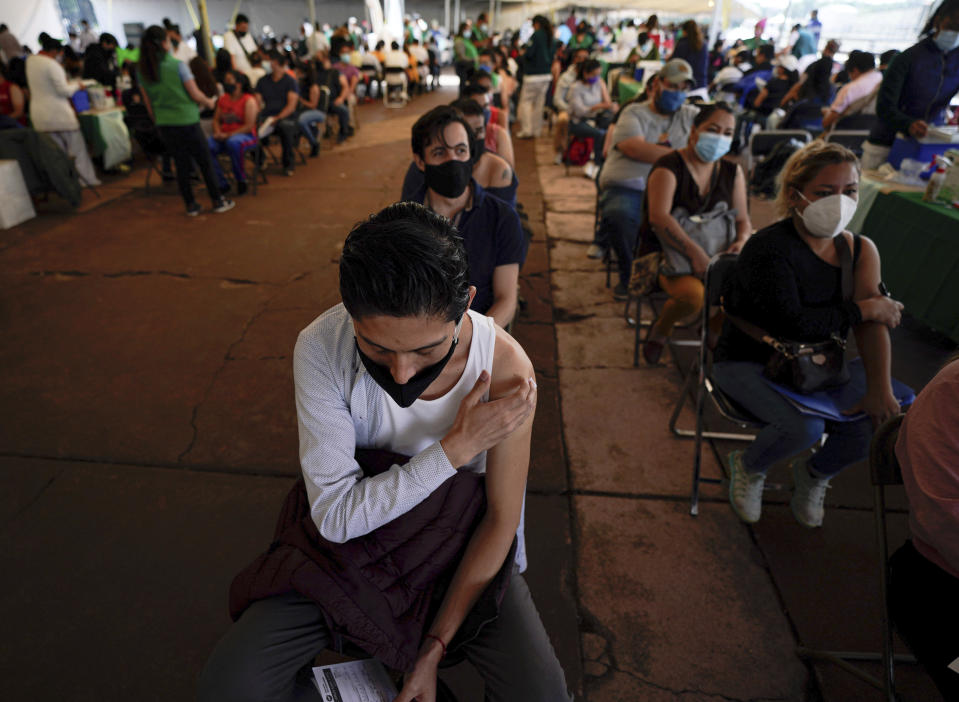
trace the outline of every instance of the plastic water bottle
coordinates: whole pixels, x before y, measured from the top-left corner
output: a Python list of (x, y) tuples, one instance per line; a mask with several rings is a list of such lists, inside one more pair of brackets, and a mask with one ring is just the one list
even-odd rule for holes
[(936, 169), (930, 178), (923, 196), (923, 201), (932, 203), (936, 202), (940, 190), (945, 180), (946, 174), (946, 169), (952, 165), (950, 161), (944, 157), (937, 155), (935, 157)]

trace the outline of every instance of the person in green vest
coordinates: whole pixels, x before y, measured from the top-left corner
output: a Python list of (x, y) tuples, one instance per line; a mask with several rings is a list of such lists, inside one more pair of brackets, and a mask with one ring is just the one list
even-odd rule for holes
[(472, 41), (472, 32), (467, 23), (462, 22), (453, 42), (454, 60), (454, 66), (461, 86), (465, 86), (468, 76), (476, 69), (479, 53)]
[(202, 209), (195, 199), (190, 180), (194, 161), (199, 168), (212, 201), (214, 212), (221, 213), (233, 208), (234, 202), (224, 197), (219, 188), (206, 138), (200, 126), (199, 107), (214, 109), (217, 99), (208, 97), (200, 91), (192, 73), (186, 65), (172, 57), (166, 30), (154, 24), (143, 34), (137, 71), (140, 88), (145, 104), (157, 126), (159, 134), (168, 152), (174, 158), (178, 186), (189, 216), (196, 216)]

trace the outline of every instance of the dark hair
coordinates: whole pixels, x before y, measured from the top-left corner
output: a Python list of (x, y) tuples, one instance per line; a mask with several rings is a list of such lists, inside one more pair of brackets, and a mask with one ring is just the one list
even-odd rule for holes
[(233, 77), (236, 82), (240, 87), (241, 93), (246, 94), (253, 94), (253, 89), (249, 77), (241, 71), (231, 69), (225, 72), (224, 76), (229, 75)]
[(651, 30), (656, 29), (659, 25), (658, 18), (656, 14), (651, 14), (646, 23), (647, 29)]
[(554, 30), (552, 25), (549, 19), (542, 15), (537, 15), (532, 18), (532, 23), (538, 24), (547, 37), (547, 46), (548, 50), (553, 40)]
[(44, 32), (39, 35), (38, 40), (41, 46), (41, 51), (57, 51), (62, 48), (62, 43), (45, 32)]
[(959, 0), (943, 0), (930, 17), (920, 34), (920, 38), (931, 34), (935, 31), (935, 24), (944, 17), (959, 12)]
[(471, 82), (464, 86), (462, 92), (461, 97), (468, 98), (477, 95), (484, 95), (488, 93), (487, 89), (476, 82)]
[(857, 50), (850, 53), (845, 65), (847, 71), (854, 68), (861, 73), (868, 72), (876, 67), (875, 58), (874, 54), (864, 51)]
[(102, 45), (106, 43), (109, 43), (115, 46), (119, 46), (118, 41), (114, 35), (104, 32), (99, 37), (99, 43)]
[(346, 238), (339, 262), (340, 292), (344, 306), (353, 318), (381, 315), (396, 317), (431, 317), (451, 321), (457, 321), (466, 310), (469, 298), (469, 273), (467, 255), (462, 239), (451, 222), (417, 203), (403, 202), (391, 205), (355, 226)]
[(752, 52), (748, 50), (743, 50), (736, 53), (735, 59), (745, 61), (751, 64), (755, 61)]
[(444, 138), (445, 129), (451, 124), (458, 123), (462, 125), (466, 131), (468, 138), (471, 142), (475, 135), (461, 112), (448, 105), (441, 105), (421, 116), (414, 124), (411, 130), (411, 144), (413, 153), (423, 158), (426, 146), (432, 141), (437, 140), (446, 145)]
[(577, 78), (580, 80), (584, 80), (587, 74), (601, 67), (600, 63), (597, 59), (588, 58), (579, 64), (577, 72)]
[(223, 47), (217, 50), (215, 57), (215, 71), (221, 75), (227, 71), (232, 70), (232, 57), (229, 51)]
[(465, 116), (484, 116), (484, 107), (474, 100), (469, 98), (460, 98), (450, 103), (450, 107), (454, 108), (460, 112)]
[(488, 56), (492, 59), (494, 53), (491, 49), (487, 48), (486, 48), (479, 50), (478, 55), (479, 57)]
[(736, 116), (733, 108), (727, 103), (723, 101), (719, 101), (712, 104), (702, 107), (698, 113), (694, 118), (693, 123), (693, 127), (699, 127), (713, 116), (717, 112), (721, 111)]
[(246, 15), (242, 13), (238, 13), (235, 18), (234, 22), (234, 26), (243, 23), (249, 23), (249, 19)]
[(465, 32), (467, 28), (468, 30), (468, 26), (466, 22), (461, 22), (461, 23), (458, 30), (456, 34), (456, 36), (463, 37)]
[(645, 44), (648, 40), (649, 42), (649, 36), (648, 32), (641, 32), (638, 36), (638, 43), (641, 44)]
[(198, 89), (208, 97), (214, 98), (218, 97), (217, 82), (207, 62), (201, 56), (197, 55), (188, 63), (190, 70), (193, 74)]
[(891, 49), (882, 53), (879, 60), (880, 65), (888, 65), (897, 56), (901, 53), (900, 51), (895, 49)]
[(378, 51), (384, 48), (385, 46), (385, 41), (381, 39), (376, 43), (374, 50)]
[(159, 81), (159, 65), (163, 58), (165, 51), (162, 45), (167, 38), (166, 29), (157, 25), (152, 25), (142, 34), (138, 68), (146, 82), (154, 83)]
[(687, 38), (693, 51), (698, 52), (702, 49), (705, 42), (702, 32), (697, 22), (691, 19), (684, 22), (681, 26), (685, 38)]
[(279, 51), (275, 49), (272, 49), (266, 52), (268, 59), (272, 61), (276, 61), (282, 66), (286, 66), (287, 60), (285, 56)]

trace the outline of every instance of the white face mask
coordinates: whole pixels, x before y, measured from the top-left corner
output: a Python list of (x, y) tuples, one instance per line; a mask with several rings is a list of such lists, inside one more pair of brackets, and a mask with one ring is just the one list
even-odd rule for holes
[(858, 201), (844, 194), (836, 194), (827, 196), (811, 202), (800, 191), (799, 195), (809, 203), (803, 212), (799, 215), (808, 233), (819, 238), (831, 238), (843, 231), (856, 212)]
[(959, 31), (951, 30), (940, 30), (934, 40), (937, 47), (945, 53), (947, 53), (959, 47)]

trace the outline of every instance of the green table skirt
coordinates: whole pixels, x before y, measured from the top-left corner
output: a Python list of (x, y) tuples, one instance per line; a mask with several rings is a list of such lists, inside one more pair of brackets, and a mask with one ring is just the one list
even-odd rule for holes
[(861, 232), (876, 243), (881, 256), (883, 278), (893, 297), (903, 302), (907, 312), (959, 343), (959, 210), (942, 205), (935, 205), (923, 202), (920, 193), (890, 193), (877, 196), (865, 219)]

